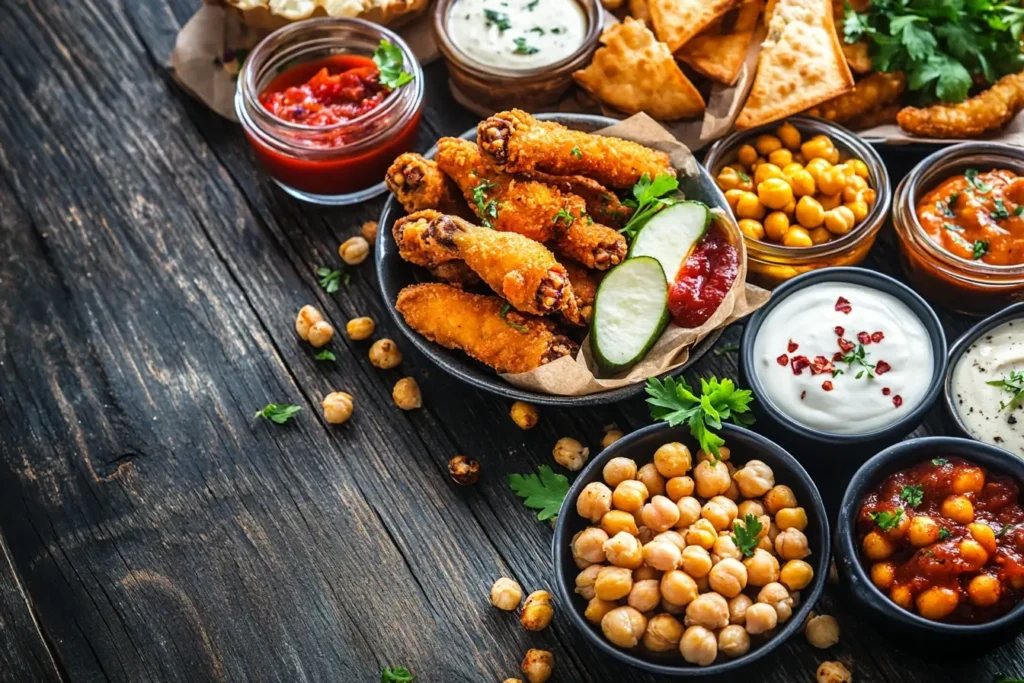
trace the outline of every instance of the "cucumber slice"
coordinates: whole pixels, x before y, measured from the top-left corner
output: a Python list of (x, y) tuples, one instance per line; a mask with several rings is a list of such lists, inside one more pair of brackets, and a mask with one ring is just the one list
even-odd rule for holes
[(705, 234), (711, 221), (711, 213), (705, 204), (695, 201), (685, 201), (663, 210), (653, 216), (640, 230), (634, 239), (627, 258), (646, 256), (655, 258), (662, 266), (666, 279), (670, 284), (674, 281), (683, 263), (696, 244)]
[(629, 367), (641, 359), (661, 335), (669, 320), (668, 301), (668, 284), (661, 265), (653, 258), (645, 256), (628, 259), (609, 271), (600, 284), (596, 294), (590, 335), (592, 351), (602, 370), (613, 373)]

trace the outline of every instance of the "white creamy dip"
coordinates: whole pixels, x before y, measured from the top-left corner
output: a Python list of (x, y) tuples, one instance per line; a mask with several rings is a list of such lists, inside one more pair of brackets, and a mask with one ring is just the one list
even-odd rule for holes
[(967, 348), (954, 367), (951, 382), (951, 394), (958, 414), (970, 433), (979, 440), (1001, 447), (1019, 456), (1024, 456), (1024, 412), (1019, 405), (1009, 406), (1016, 392), (1006, 386), (991, 386), (988, 381), (1002, 381), (1018, 386), (1024, 384), (1023, 378), (1010, 374), (1024, 372), (1024, 320), (1005, 322), (985, 333)]
[(485, 65), (512, 70), (526, 70), (553, 64), (573, 54), (583, 44), (588, 28), (587, 20), (581, 5), (575, 0), (456, 0), (449, 11), (448, 22), (448, 35), (453, 44), (472, 59)]
[(754, 341), (754, 367), (767, 400), (795, 421), (810, 428), (834, 434), (862, 434), (881, 429), (904, 417), (923, 401), (933, 375), (933, 351), (927, 330), (916, 314), (900, 300), (886, 292), (854, 284), (837, 282), (811, 285), (788, 296), (766, 316)]

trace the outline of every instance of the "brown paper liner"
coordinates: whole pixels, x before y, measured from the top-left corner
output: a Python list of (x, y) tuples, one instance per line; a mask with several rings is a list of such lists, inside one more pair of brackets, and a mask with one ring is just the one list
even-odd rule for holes
[[(699, 328), (685, 329), (671, 323), (643, 360), (626, 372), (611, 378), (597, 378), (597, 365), (591, 355), (589, 337), (585, 339), (576, 357), (563, 357), (529, 372), (501, 375), (506, 381), (520, 388), (554, 395), (575, 396), (592, 394), (644, 381), (648, 378), (680, 367), (688, 360), (690, 348), (712, 332), (748, 315), (766, 303), (771, 293), (746, 283), (746, 248), (735, 222), (720, 210), (714, 210), (718, 225), (725, 230), (734, 245), (738, 248), (740, 268), (732, 287), (715, 313)], [(597, 133), (634, 141), (667, 153), (681, 175), (693, 176), (699, 173), (699, 166), (688, 148), (646, 114), (638, 114)]]

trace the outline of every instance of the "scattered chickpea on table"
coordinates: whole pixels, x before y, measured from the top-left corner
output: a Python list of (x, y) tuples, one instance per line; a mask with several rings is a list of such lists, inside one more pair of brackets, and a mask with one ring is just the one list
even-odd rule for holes
[(406, 377), (399, 380), (395, 385), (392, 392), (392, 396), (395, 403), (400, 409), (408, 411), (422, 407), (422, 398), (420, 389), (415, 379), (411, 377)]
[(549, 679), (552, 673), (554, 664), (553, 654), (549, 651), (531, 648), (526, 654), (521, 664), (521, 671), (526, 677), (529, 683), (543, 683)]
[(376, 340), (369, 350), (369, 359), (372, 365), (381, 369), (392, 369), (398, 366), (402, 360), (402, 354), (396, 343), (392, 340), (388, 338)]
[(353, 396), (345, 392), (332, 392), (323, 399), (322, 404), (324, 417), (327, 422), (333, 424), (341, 424), (349, 420), (354, 410)]
[(457, 455), (450, 459), (448, 465), (449, 473), (454, 482), (460, 485), (471, 485), (476, 483), (479, 479), (481, 467), (479, 462), (464, 455)]
[(524, 430), (529, 430), (536, 426), (539, 420), (539, 412), (535, 405), (520, 401), (515, 401), (511, 407), (510, 411), (510, 415), (515, 424)]
[(350, 339), (357, 341), (365, 340), (371, 336), (375, 330), (375, 324), (371, 317), (360, 317), (349, 320), (346, 324), (346, 332)]
[(308, 342), (317, 349), (330, 342), (334, 334), (334, 329), (324, 318), (321, 312), (311, 305), (305, 305), (300, 310), (295, 320), (295, 329), (300, 338)]
[(369, 242), (364, 236), (355, 236), (348, 239), (339, 246), (339, 255), (344, 262), (348, 265), (358, 265), (365, 261), (369, 253)]
[(556, 462), (560, 465), (571, 471), (579, 471), (585, 464), (589, 456), (589, 448), (585, 447), (577, 440), (570, 437), (563, 437), (557, 441), (553, 449), (553, 456)]

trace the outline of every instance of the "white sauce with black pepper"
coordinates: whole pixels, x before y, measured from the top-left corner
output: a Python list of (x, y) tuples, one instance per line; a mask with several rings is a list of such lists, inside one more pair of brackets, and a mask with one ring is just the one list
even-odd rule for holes
[(528, 70), (556, 63), (570, 56), (583, 44), (588, 28), (587, 20), (581, 5), (575, 0), (456, 0), (449, 11), (447, 27), (450, 41), (471, 59), (488, 66), (511, 70)]
[[(1007, 385), (1024, 387), (1024, 376), (1014, 376), (1010, 373), (1024, 373), (1024, 319), (1004, 323), (986, 332), (967, 348), (954, 367), (951, 382), (951, 393), (956, 411), (969, 432), (978, 440), (1001, 447), (1019, 456), (1024, 456), (1024, 407), (1013, 403), (1015, 391)], [(989, 381), (1006, 383), (999, 386), (988, 385)]]

